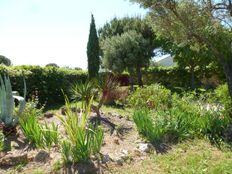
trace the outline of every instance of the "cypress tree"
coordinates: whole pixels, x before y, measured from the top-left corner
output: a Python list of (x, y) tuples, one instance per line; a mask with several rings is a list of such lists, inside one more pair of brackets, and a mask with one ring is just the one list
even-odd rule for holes
[(87, 47), (88, 66), (88, 71), (89, 79), (96, 77), (98, 74), (100, 61), (99, 58), (99, 43), (96, 29), (95, 22), (93, 14), (91, 16), (91, 20), (89, 36)]

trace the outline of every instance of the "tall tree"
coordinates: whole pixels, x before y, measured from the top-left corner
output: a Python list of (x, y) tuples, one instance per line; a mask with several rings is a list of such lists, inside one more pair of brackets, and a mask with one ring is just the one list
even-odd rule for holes
[(89, 36), (87, 47), (88, 66), (88, 74), (90, 79), (91, 79), (98, 76), (99, 67), (100, 63), (99, 54), (99, 43), (96, 29), (94, 17), (95, 16), (91, 15), (91, 20)]
[(129, 71), (130, 76), (130, 80), (131, 90), (133, 90), (133, 75), (136, 74), (138, 81), (139, 84), (142, 85), (142, 79), (141, 68), (149, 65), (149, 61), (151, 57), (148, 55), (150, 54), (147, 48), (149, 46), (149, 42), (145, 39), (143, 37), (140, 33), (138, 33), (135, 31), (131, 30), (131, 31), (126, 32), (121, 35), (117, 35), (110, 38), (105, 39), (102, 44), (103, 55), (103, 63), (104, 67), (117, 73), (121, 73), (125, 70)]
[(232, 0), (173, 0), (130, 0), (139, 3), (144, 7), (150, 9), (151, 20), (154, 25), (155, 30), (162, 36), (167, 38), (171, 40), (181, 47), (187, 45), (195, 46), (200, 47), (206, 47), (209, 51), (213, 53), (213, 57), (220, 63), (222, 67), (226, 77), (229, 89), (230, 96), (232, 101), (232, 51), (231, 47), (232, 39), (232, 28), (231, 24), (232, 18)]
[(5, 64), (3, 65), (10, 66), (11, 64), (11, 60), (8, 58), (2, 55), (0, 55), (0, 64)]
[[(107, 53), (106, 49), (109, 46), (103, 46), (103, 43), (109, 42), (109, 38), (111, 38), (115, 36), (119, 36), (115, 38), (122, 39), (122, 38), (118, 37), (123, 35), (128, 32), (131, 34), (132, 30), (138, 34), (142, 38), (142, 42), (146, 41), (146, 47), (144, 47), (144, 44), (140, 44), (141, 48), (136, 47), (139, 51), (143, 50), (144, 54), (139, 53), (141, 57), (137, 58), (138, 54), (134, 51), (130, 52), (134, 54), (135, 58), (136, 59), (142, 62), (141, 65), (137, 64), (138, 67), (135, 73), (137, 77), (139, 86), (143, 86), (142, 78), (141, 69), (146, 63), (146, 67), (149, 63), (146, 61), (148, 60), (154, 55), (153, 51), (156, 46), (157, 48), (157, 44), (155, 34), (149, 22), (145, 19), (143, 19), (139, 17), (125, 17), (120, 19), (116, 18), (113, 19), (98, 30), (100, 43), (102, 49), (104, 49), (104, 50), (101, 54), (104, 60), (103, 59), (103, 63), (105, 66), (104, 61), (106, 60), (105, 55), (102, 55), (103, 52)], [(136, 63), (137, 62), (132, 62), (130, 63), (135, 63), (134, 67)], [(123, 45), (123, 42), (119, 43)], [(132, 75), (131, 71), (129, 73)], [(125, 36), (122, 37), (125, 38)], [(116, 66), (116, 64), (113, 65)], [(104, 41), (107, 40), (106, 42)], [(143, 63), (146, 62), (145, 64)]]

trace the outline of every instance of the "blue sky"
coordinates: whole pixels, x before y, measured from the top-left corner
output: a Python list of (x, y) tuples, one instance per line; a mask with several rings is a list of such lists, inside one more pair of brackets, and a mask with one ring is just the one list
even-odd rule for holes
[(3, 55), (11, 59), (14, 65), (28, 64), (37, 65), (45, 65), (49, 63), (56, 63), (60, 66), (80, 67), (86, 70), (87, 66), (86, 48), (88, 37), (91, 13), (95, 14), (94, 15), (97, 28), (101, 27), (105, 22), (109, 21), (115, 16), (119, 17), (130, 16), (143, 15), (147, 12), (143, 9), (139, 8), (139, 5), (130, 3), (129, 0), (49, 0), (0, 0), (0, 55)]

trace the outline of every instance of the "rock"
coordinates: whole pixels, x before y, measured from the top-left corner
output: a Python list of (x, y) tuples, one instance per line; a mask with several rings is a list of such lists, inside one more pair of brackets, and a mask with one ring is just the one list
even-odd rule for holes
[(139, 144), (139, 150), (143, 152), (148, 153), (152, 150), (152, 145), (148, 143), (143, 143)]
[(0, 159), (0, 166), (14, 166), (20, 164), (29, 162), (28, 161), (27, 155), (26, 153), (22, 154), (15, 154), (11, 153), (6, 155)]
[(54, 113), (52, 112), (46, 112), (44, 115), (44, 117), (49, 118), (53, 117), (54, 115)]
[(124, 162), (124, 160), (120, 157), (118, 157), (113, 160), (117, 163), (115, 164), (122, 166)]
[(102, 162), (103, 164), (108, 163), (111, 159), (109, 155), (107, 154), (105, 155), (103, 155), (102, 158)]
[(44, 162), (48, 161), (49, 157), (50, 159), (50, 154), (44, 150), (40, 150), (37, 154), (34, 159), (35, 162), (41, 162), (46, 163)]
[(121, 154), (128, 155), (129, 154), (128, 151), (123, 149), (121, 152), (123, 153)]

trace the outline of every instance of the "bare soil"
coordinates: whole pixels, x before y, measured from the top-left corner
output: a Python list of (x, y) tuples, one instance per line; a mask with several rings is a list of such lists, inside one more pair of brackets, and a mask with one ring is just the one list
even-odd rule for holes
[[(60, 162), (61, 164), (62, 159), (60, 151), (58, 147), (54, 147), (49, 150), (50, 157), (48, 160), (41, 162), (35, 162), (34, 159), (35, 155), (41, 150), (39, 149), (32, 149), (23, 136), (23, 135), (19, 128), (17, 136), (8, 136), (7, 142), (11, 148), (8, 152), (0, 154), (0, 159), (6, 155), (11, 153), (14, 155), (27, 153), (28, 162), (25, 164), (19, 164), (14, 166), (10, 166), (0, 165), (0, 174), (11, 173), (38, 173), (70, 173), (110, 173), (111, 169), (115, 167), (119, 167), (125, 164), (130, 164), (131, 162), (143, 160), (146, 156), (146, 154), (138, 153), (136, 148), (142, 141), (139, 137), (138, 133), (135, 129), (134, 123), (129, 119), (115, 113), (102, 113), (102, 118), (108, 121), (102, 123), (104, 131), (104, 142), (100, 153), (101, 159), (99, 156), (98, 158), (92, 157), (88, 163), (66, 166), (61, 166), (61, 169), (55, 169), (56, 163)], [(40, 119), (41, 122), (45, 121), (50, 123), (54, 122), (59, 125), (59, 131), (62, 136), (66, 134), (62, 126), (60, 121), (56, 115), (60, 114), (60, 112), (56, 112), (53, 117)], [(118, 163), (116, 159), (122, 155), (123, 153), (126, 154), (126, 158), (122, 163)], [(97, 116), (92, 112), (90, 115), (90, 120), (95, 118)], [(104, 156), (108, 156), (111, 158), (106, 162), (103, 160)], [(116, 126), (114, 128), (107, 123), (113, 123)]]

